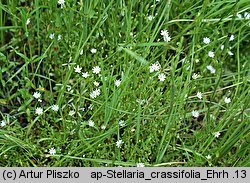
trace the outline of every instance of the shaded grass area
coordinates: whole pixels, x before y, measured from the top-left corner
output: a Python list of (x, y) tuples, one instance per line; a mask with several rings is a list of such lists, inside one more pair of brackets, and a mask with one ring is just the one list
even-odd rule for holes
[[(147, 166), (249, 166), (249, 136), (250, 70), (249, 17), (250, 7), (246, 0), (234, 1), (166, 1), (105, 1), (66, 1), (63, 8), (54, 0), (44, 2), (36, 0), (32, 1), (4, 1), (0, 3), (0, 35), (1, 39), (0, 58), (0, 78), (1, 82), (0, 99), (0, 119), (6, 122), (5, 126), (0, 127), (0, 166), (134, 166), (138, 163), (143, 163)], [(171, 37), (171, 42), (165, 42), (160, 34), (162, 30), (168, 30)], [(149, 73), (149, 67), (154, 63), (159, 63), (161, 67), (157, 72)], [(82, 68), (81, 72), (88, 72), (90, 76), (85, 78), (74, 70), (78, 64)], [(91, 98), (90, 93), (98, 88), (102, 93), (96, 98)], [(102, 69), (99, 75), (92, 73), (93, 66), (98, 66)], [(34, 92), (41, 93), (41, 103), (33, 97)], [(166, 74), (166, 78), (162, 83), (158, 78), (160, 73)], [(36, 114), (37, 107), (42, 107), (43, 112), (40, 116)], [(211, 39), (209, 45), (202, 42), (205, 36)], [(56, 103), (60, 109), (56, 112), (50, 108)], [(209, 64), (217, 71), (213, 74), (207, 68)], [(198, 118), (192, 116), (193, 109), (200, 113)], [(57, 152), (52, 156), (49, 151), (53, 146)], [(120, 149), (115, 145), (120, 139), (123, 143)], [(214, 52), (215, 58), (208, 57), (209, 51)], [(197, 92), (202, 92), (202, 99), (197, 98)], [(117, 87), (114, 82), (121, 79), (121, 84)], [(230, 103), (225, 103), (225, 97), (232, 99)], [(120, 120), (124, 121), (124, 126), (118, 125)], [(94, 126), (89, 125), (89, 120), (94, 121)], [(99, 86), (93, 85), (94, 81), (98, 82)], [(194, 74), (200, 75), (194, 80)], [(230, 41), (231, 34), (235, 39)], [(213, 134), (220, 133), (218, 138)], [(94, 47), (98, 52), (93, 52)]]

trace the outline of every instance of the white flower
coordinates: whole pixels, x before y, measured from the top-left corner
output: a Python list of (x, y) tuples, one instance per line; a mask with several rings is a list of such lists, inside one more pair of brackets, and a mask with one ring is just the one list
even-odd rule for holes
[(193, 72), (192, 79), (196, 80), (199, 76), (198, 74), (194, 73)]
[(41, 103), (43, 101), (41, 99), (37, 99), (39, 100), (37, 101)]
[(116, 143), (116, 145), (118, 148), (122, 148), (121, 147), (124, 142), (122, 140), (118, 140)]
[(203, 41), (205, 44), (209, 44), (210, 42), (210, 38), (206, 37), (205, 38), (204, 36)]
[(90, 120), (89, 119), (88, 124), (91, 128), (92, 127), (95, 125), (94, 121)]
[(52, 155), (55, 155), (56, 153), (56, 151), (54, 147), (53, 147), (49, 149), (49, 153)]
[(212, 158), (211, 155), (206, 155), (208, 156), (205, 156), (207, 160), (210, 160)]
[(58, 0), (58, 4), (62, 6), (61, 7), (62, 9), (65, 4), (65, 1), (63, 0)]
[(92, 53), (96, 53), (97, 51), (97, 49), (93, 48), (89, 51)]
[(80, 55), (84, 54), (83, 53), (83, 49), (80, 50)]
[(165, 74), (164, 73), (160, 73), (158, 76), (158, 78), (160, 81), (164, 81), (166, 78)]
[(101, 72), (101, 68), (98, 66), (96, 66), (92, 68), (93, 73), (95, 74), (99, 74)]
[(150, 15), (147, 17), (149, 21), (151, 21), (155, 18), (151, 15)]
[(50, 39), (54, 39), (54, 33), (51, 33), (49, 37)]
[(88, 72), (84, 72), (83, 74), (82, 72), (82, 76), (85, 78), (87, 78), (89, 76)]
[(137, 167), (145, 167), (144, 163), (137, 163)]
[(224, 102), (227, 104), (231, 102), (231, 99), (227, 97), (225, 97)]
[(43, 113), (43, 109), (41, 107), (37, 107), (35, 113), (39, 115), (41, 115)]
[(229, 39), (229, 41), (233, 41), (234, 39), (234, 35), (231, 35)]
[(199, 112), (197, 110), (193, 110), (192, 112), (192, 116), (195, 118), (198, 118), (199, 116)]
[(72, 116), (75, 114), (75, 111), (71, 110), (70, 112), (69, 110), (69, 115)]
[(124, 120), (120, 120), (118, 123), (122, 128), (123, 126), (124, 128), (125, 124)]
[(160, 66), (159, 63), (154, 63), (149, 67), (150, 69), (150, 73), (154, 72), (155, 71), (159, 71), (160, 70)]
[(81, 68), (78, 64), (77, 67), (74, 68), (76, 73), (81, 73), (82, 67)]
[(94, 105), (92, 104), (90, 104), (88, 108), (89, 110), (93, 110)]
[(104, 125), (101, 125), (101, 129), (103, 130), (106, 129), (106, 125), (102, 124)]
[(94, 81), (93, 84), (98, 87), (100, 83), (96, 81)]
[(116, 80), (115, 83), (116, 87), (119, 87), (121, 83), (121, 80)]
[(58, 111), (59, 110), (59, 106), (57, 105), (52, 105), (51, 109), (54, 111)]
[(41, 97), (41, 94), (38, 92), (34, 92), (33, 97), (37, 99)]
[(195, 59), (195, 62), (198, 63), (201, 61), (199, 59)]
[(230, 56), (234, 55), (234, 53), (229, 50), (228, 53)]
[(100, 89), (97, 89), (93, 91), (90, 93), (90, 98), (95, 98), (100, 95)]
[(198, 92), (196, 96), (198, 97), (196, 98), (202, 99), (202, 93), (200, 92)]
[(222, 51), (224, 49), (224, 45), (221, 45), (220, 49), (221, 48)]
[(6, 121), (4, 120), (2, 120), (1, 123), (1, 127), (4, 127), (6, 125)]
[(214, 58), (215, 54), (214, 56), (214, 52), (210, 51), (209, 50), (208, 55), (209, 57)]
[(214, 132), (214, 136), (217, 138), (219, 138), (219, 137), (221, 133), (219, 132)]
[(209, 65), (206, 67), (213, 75), (216, 71), (216, 69), (214, 69), (211, 65)]
[(57, 40), (60, 41), (62, 37), (59, 33)]
[(30, 18), (28, 18), (26, 22), (26, 24), (27, 26), (30, 22)]
[(162, 35), (165, 42), (169, 42), (171, 39), (171, 38), (167, 30), (161, 30), (161, 33), (160, 34)]
[(246, 19), (250, 19), (250, 14), (247, 12), (244, 13), (244, 18)]
[(242, 19), (242, 15), (238, 13), (235, 15), (240, 19)]

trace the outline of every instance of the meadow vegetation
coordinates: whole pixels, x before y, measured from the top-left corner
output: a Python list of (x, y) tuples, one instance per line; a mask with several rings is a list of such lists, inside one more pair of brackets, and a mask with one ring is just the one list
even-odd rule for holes
[(216, 0), (99, 0), (1, 0), (0, 7), (0, 166), (178, 166), (250, 166), (250, 104), (250, 6), (248, 0), (230, 0), (226, 1)]

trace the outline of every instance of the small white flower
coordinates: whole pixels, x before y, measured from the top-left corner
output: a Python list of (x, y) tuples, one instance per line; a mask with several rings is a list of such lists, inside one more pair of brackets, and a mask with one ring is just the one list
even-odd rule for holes
[(97, 89), (93, 91), (90, 93), (90, 98), (95, 98), (100, 95), (100, 89)]
[(216, 69), (214, 68), (210, 65), (209, 65), (206, 67), (213, 75), (216, 71)]
[(242, 15), (238, 13), (236, 14), (239, 19), (242, 19)]
[(62, 37), (59, 33), (57, 40), (60, 41)]
[(137, 167), (145, 167), (144, 163), (137, 163)]
[(194, 73), (193, 72), (192, 79), (196, 80), (199, 76), (198, 74)]
[(150, 69), (150, 73), (154, 72), (155, 71), (159, 71), (160, 69), (160, 64), (158, 63), (154, 63), (149, 67)]
[(95, 68), (94, 66), (92, 70), (94, 74), (99, 74), (101, 72), (101, 68), (99, 66), (95, 66)]
[(203, 41), (205, 44), (209, 44), (210, 42), (210, 38), (206, 37), (205, 38), (204, 36)]
[(4, 120), (2, 120), (1, 123), (1, 127), (4, 127), (6, 125), (6, 121)]
[(95, 125), (94, 121), (90, 120), (89, 119), (88, 124), (91, 128), (92, 127)]
[(58, 4), (62, 6), (60, 7), (63, 8), (65, 4), (65, 1), (63, 0), (58, 0)]
[(101, 129), (103, 130), (106, 129), (106, 125), (102, 124), (104, 125), (101, 125)]
[(41, 97), (41, 94), (38, 92), (34, 92), (33, 97), (37, 99)]
[(52, 155), (55, 155), (56, 153), (56, 151), (54, 147), (53, 147), (49, 149), (49, 153)]
[(82, 72), (82, 76), (85, 78), (89, 77), (89, 76), (88, 72), (84, 72), (83, 74)]
[(210, 160), (212, 158), (211, 155), (206, 155), (208, 156), (205, 156), (207, 160)]
[(158, 76), (158, 78), (160, 81), (164, 81), (166, 78), (165, 74), (164, 73), (160, 73)]
[(229, 50), (228, 53), (230, 56), (234, 55), (234, 53)]
[(124, 128), (125, 124), (124, 120), (120, 120), (118, 123), (122, 128), (123, 126)]
[(147, 17), (149, 21), (151, 21), (155, 18), (151, 15), (150, 15)]
[(59, 110), (59, 106), (57, 105), (52, 105), (51, 109), (56, 112), (57, 111)]
[(209, 50), (208, 55), (209, 57), (214, 58), (215, 54), (214, 56), (214, 52), (210, 51)]
[(54, 39), (54, 33), (51, 33), (49, 37), (50, 39)]
[(124, 142), (122, 140), (118, 140), (116, 143), (116, 145), (118, 148), (122, 148), (121, 147)]
[(96, 81), (94, 81), (93, 84), (98, 87), (100, 83)]
[(89, 51), (92, 53), (96, 53), (97, 51), (97, 49), (93, 48)]
[(250, 19), (250, 14), (247, 12), (244, 13), (244, 18), (246, 19)]
[(115, 86), (118, 87), (120, 86), (121, 82), (121, 80), (116, 80), (115, 82)]
[(83, 55), (83, 49), (80, 50), (80, 55)]
[(92, 104), (90, 104), (88, 108), (89, 110), (93, 110), (94, 105)]
[(69, 115), (72, 116), (75, 114), (75, 111), (71, 110), (70, 112), (69, 110)]
[(37, 101), (41, 103), (43, 101), (41, 99), (37, 99), (39, 100)]
[(198, 92), (196, 96), (198, 97), (196, 98), (202, 99), (202, 93), (200, 92)]
[(30, 18), (28, 18), (26, 22), (26, 24), (27, 26), (30, 22)]
[(231, 35), (229, 39), (229, 41), (233, 41), (234, 39), (234, 35)]
[(199, 112), (197, 110), (193, 110), (192, 112), (192, 116), (195, 118), (198, 118), (199, 116)]
[(167, 30), (161, 30), (161, 33), (160, 34), (162, 35), (165, 42), (169, 42), (171, 39), (171, 38)]
[(217, 138), (219, 138), (219, 137), (221, 133), (219, 132), (214, 132), (214, 136)]
[(221, 45), (220, 49), (221, 48), (222, 51), (224, 49), (224, 45)]
[(39, 115), (41, 115), (43, 113), (43, 109), (41, 107), (37, 107), (35, 113)]
[(227, 97), (225, 97), (224, 102), (227, 104), (231, 102), (231, 99)]
[(81, 68), (78, 64), (77, 67), (74, 68), (75, 72), (77, 73), (81, 73), (82, 67)]

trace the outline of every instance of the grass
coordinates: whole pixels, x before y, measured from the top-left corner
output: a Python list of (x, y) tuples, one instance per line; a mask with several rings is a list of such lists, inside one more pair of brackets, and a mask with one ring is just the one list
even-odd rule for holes
[[(250, 118), (250, 46), (249, 17), (250, 7), (247, 0), (211, 1), (186, 1), (168, 0), (167, 2), (150, 0), (140, 1), (133, 0), (125, 1), (116, 0), (106, 1), (82, 1), (68, 0), (62, 9), (56, 0), (44, 1), (21, 1), (5, 0), (0, 2), (0, 68), (0, 110), (0, 158), (0, 166), (136, 166), (138, 162), (150, 166), (249, 166)], [(172, 40), (165, 43), (160, 30), (168, 30)], [(85, 78), (74, 70), (78, 64), (82, 68), (81, 72), (88, 72), (89, 77)], [(159, 70), (151, 73), (149, 68), (155, 62), (161, 66)], [(100, 95), (95, 98), (90, 97), (91, 92), (100, 88)], [(98, 66), (102, 69), (99, 75), (92, 72), (93, 66)], [(166, 77), (163, 82), (157, 78), (162, 72)], [(34, 92), (39, 92), (41, 101), (33, 97)], [(202, 43), (205, 36), (211, 39), (209, 44)], [(35, 112), (38, 107), (43, 108), (43, 113), (39, 115)], [(207, 68), (208, 64), (214, 67), (215, 73), (210, 72)], [(200, 113), (198, 117), (192, 117), (194, 109)], [(59, 111), (52, 111), (53, 105), (59, 105)], [(208, 56), (209, 50), (214, 52), (214, 59)], [(196, 96), (199, 91), (203, 94), (201, 100)], [(56, 152), (53, 156), (49, 150), (54, 147)], [(123, 142), (120, 147), (116, 146), (119, 139)], [(121, 81), (119, 86), (114, 85), (117, 79)], [(225, 97), (230, 98), (231, 102), (225, 103)], [(99, 86), (94, 86), (93, 81), (99, 82)], [(90, 120), (94, 121), (94, 126), (89, 125)], [(234, 40), (230, 41), (230, 35), (234, 35)], [(119, 121), (123, 121), (124, 125), (119, 125)], [(194, 74), (200, 75), (196, 80)], [(232, 51), (233, 55), (229, 55), (228, 51)], [(30, 23), (26, 23), (29, 17)]]

